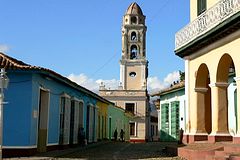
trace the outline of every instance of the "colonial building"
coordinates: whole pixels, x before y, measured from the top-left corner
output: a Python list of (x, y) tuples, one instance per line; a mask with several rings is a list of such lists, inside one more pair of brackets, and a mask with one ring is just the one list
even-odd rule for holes
[(176, 141), (180, 140), (180, 135), (179, 135), (181, 128), (183, 131), (185, 130), (186, 118), (185, 93), (184, 92), (184, 81), (175, 84), (170, 87), (163, 90), (156, 94), (155, 94), (151, 96), (158, 96), (160, 103), (158, 110), (158, 116), (159, 136), (159, 140), (162, 141)]
[[(22, 156), (31, 155), (40, 152), (45, 152), (50, 150), (72, 146), (76, 146), (80, 143), (93, 143), (98, 141), (96, 140), (111, 139), (112, 128), (110, 127), (117, 125), (123, 127), (121, 128), (129, 128), (129, 124), (130, 116), (124, 112), (124, 110), (117, 107), (111, 102), (107, 100), (87, 89), (71, 81), (67, 78), (51, 70), (44, 68), (30, 65), (1, 53), (0, 54), (0, 67), (6, 69), (10, 81), (8, 88), (4, 91), (5, 95), (5, 101), (8, 102), (4, 107), (3, 112), (3, 157), (14, 156)], [(129, 141), (129, 131), (126, 129), (124, 138)], [(119, 123), (115, 123), (116, 119)]]
[[(185, 87), (187, 111), (188, 114), (187, 121), (186, 133), (184, 137), (186, 142), (192, 143), (198, 141), (207, 141), (211, 142), (226, 141), (233, 141), (235, 143), (240, 143), (240, 108), (240, 96), (239, 92), (240, 88), (240, 58), (239, 54), (240, 48), (240, 0), (195, 0), (190, 2), (190, 18), (191, 22), (176, 34), (176, 43), (175, 54), (185, 59), (185, 75), (186, 87)], [(234, 85), (229, 88), (229, 84), (234, 81)], [(229, 127), (235, 128), (231, 132)], [(230, 104), (227, 99), (232, 99)], [(228, 77), (234, 77), (233, 79)]]
[(144, 141), (148, 139), (148, 126), (149, 122), (148, 113), (148, 99), (147, 88), (148, 66), (148, 62), (146, 58), (146, 32), (147, 28), (145, 24), (145, 17), (141, 9), (137, 3), (132, 3), (128, 8), (123, 18), (122, 27), (122, 56), (120, 60), (120, 82), (119, 86), (117, 90), (109, 90), (105, 88), (104, 84), (101, 84), (100, 89), (100, 95), (109, 100), (113, 102), (118, 106), (120, 106), (128, 112), (130, 112), (134, 115), (134, 119), (130, 123), (130, 141)]

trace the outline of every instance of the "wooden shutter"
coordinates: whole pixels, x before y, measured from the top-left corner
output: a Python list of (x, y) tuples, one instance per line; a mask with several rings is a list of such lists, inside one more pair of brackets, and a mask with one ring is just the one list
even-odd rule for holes
[(65, 102), (65, 106), (64, 121), (64, 144), (69, 144), (70, 127), (70, 118), (71, 104), (71, 100), (68, 98), (66, 98)]
[(74, 111), (75, 109), (74, 115), (75, 119), (74, 117), (74, 130), (73, 133), (74, 131), (73, 136), (73, 144), (76, 144), (78, 141), (78, 136), (79, 126), (78, 128), (79, 124), (79, 102), (78, 101), (74, 101), (75, 105), (74, 106)]
[(173, 101), (175, 102), (171, 102), (171, 136), (173, 139), (171, 140), (176, 141), (179, 139), (179, 101)]
[(169, 104), (167, 103), (163, 104), (161, 106), (161, 126), (160, 135), (160, 139), (163, 141), (168, 141), (169, 133)]

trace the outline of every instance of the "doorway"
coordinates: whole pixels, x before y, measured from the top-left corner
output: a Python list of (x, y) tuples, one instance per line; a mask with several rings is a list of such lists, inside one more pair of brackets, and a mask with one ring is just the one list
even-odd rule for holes
[(37, 151), (40, 152), (46, 152), (47, 148), (47, 144), (48, 130), (48, 124), (49, 106), (49, 97), (50, 95), (48, 90), (46, 90), (40, 89), (39, 104), (39, 108), (38, 125), (38, 136)]

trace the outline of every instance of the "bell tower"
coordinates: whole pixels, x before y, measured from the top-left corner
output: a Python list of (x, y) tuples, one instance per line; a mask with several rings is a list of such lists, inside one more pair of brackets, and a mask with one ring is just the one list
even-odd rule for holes
[(124, 16), (123, 15), (122, 30), (122, 56), (120, 62), (120, 81), (124, 90), (146, 90), (147, 77), (148, 71), (148, 62), (146, 59), (146, 32), (147, 28), (145, 25), (145, 17), (143, 14), (141, 9), (137, 3), (132, 3), (128, 8)]
[(146, 59), (146, 32), (147, 28), (145, 25), (145, 17), (141, 9), (137, 3), (132, 3), (128, 8), (123, 17), (122, 26), (122, 49), (120, 63), (120, 82), (118, 88), (112, 90), (105, 87), (104, 83), (101, 83), (99, 91), (100, 96), (104, 97), (118, 106), (125, 110), (126, 113), (131, 113), (132, 116), (128, 126), (125, 128), (126, 132), (130, 134), (130, 141), (139, 142), (143, 142), (149, 140), (149, 128), (150, 124), (149, 107), (149, 99), (147, 91), (148, 64), (148, 62)]

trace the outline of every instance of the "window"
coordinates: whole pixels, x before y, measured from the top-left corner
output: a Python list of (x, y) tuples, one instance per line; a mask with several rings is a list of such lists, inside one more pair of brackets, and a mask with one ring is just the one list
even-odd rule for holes
[(198, 0), (197, 7), (197, 15), (199, 15), (205, 11), (206, 9), (206, 0)]
[(136, 45), (132, 45), (131, 48), (130, 60), (131, 59), (137, 59), (137, 52), (138, 54), (137, 46)]
[(131, 22), (132, 24), (136, 24), (137, 22), (137, 18), (135, 17), (131, 17)]
[(60, 126), (59, 143), (61, 145), (70, 143), (69, 142), (70, 125), (70, 117), (71, 105), (71, 101), (69, 97), (67, 95), (63, 95), (60, 99)]
[(136, 76), (136, 72), (130, 72), (129, 75), (131, 77), (135, 77)]
[(131, 122), (129, 123), (130, 127), (130, 136), (135, 136), (135, 123), (133, 122)]
[(130, 113), (134, 114), (134, 110), (135, 104), (133, 103), (126, 103), (125, 106), (125, 110), (128, 112), (132, 112)]
[(131, 35), (131, 41), (136, 41), (137, 40), (137, 36), (136, 32), (132, 32)]

